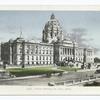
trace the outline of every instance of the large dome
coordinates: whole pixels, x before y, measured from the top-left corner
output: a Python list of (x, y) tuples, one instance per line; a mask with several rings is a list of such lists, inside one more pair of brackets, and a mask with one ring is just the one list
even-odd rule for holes
[(59, 40), (59, 41), (63, 40), (63, 32), (59, 22), (56, 18), (54, 14), (52, 14), (49, 21), (46, 23), (44, 28), (43, 31), (42, 41), (45, 42), (52, 43), (50, 42), (55, 42)]

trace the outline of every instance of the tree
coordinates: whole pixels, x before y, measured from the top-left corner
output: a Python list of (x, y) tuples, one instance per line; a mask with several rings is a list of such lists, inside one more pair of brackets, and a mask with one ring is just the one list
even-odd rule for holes
[(74, 40), (75, 41), (81, 46), (85, 46), (86, 48), (86, 44), (83, 42), (89, 41), (85, 38), (86, 34), (86, 29), (80, 28), (76, 28), (71, 30), (73, 31), (70, 33), (70, 37), (72, 41)]
[(93, 40), (94, 39), (89, 38), (91, 39), (86, 39), (87, 31), (86, 29), (82, 28), (76, 28), (72, 29), (72, 32), (70, 34), (70, 38), (73, 42), (74, 39), (78, 44), (78, 45), (86, 48), (87, 47), (89, 46), (87, 45), (89, 45), (94, 48), (94, 53), (97, 53), (100, 49), (94, 46), (94, 45), (86, 44)]
[(96, 57), (94, 59), (94, 63), (100, 63), (100, 58)]
[(91, 67), (91, 64), (89, 62), (88, 64), (88, 69), (92, 68)]

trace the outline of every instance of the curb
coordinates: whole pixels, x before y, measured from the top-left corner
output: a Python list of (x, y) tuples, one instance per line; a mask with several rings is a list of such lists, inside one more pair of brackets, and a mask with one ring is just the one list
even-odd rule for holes
[(38, 75), (36, 76), (32, 76), (20, 77), (11, 78), (5, 79), (0, 79), (0, 81), (4, 81), (17, 80), (26, 79), (35, 78), (44, 77), (46, 75)]

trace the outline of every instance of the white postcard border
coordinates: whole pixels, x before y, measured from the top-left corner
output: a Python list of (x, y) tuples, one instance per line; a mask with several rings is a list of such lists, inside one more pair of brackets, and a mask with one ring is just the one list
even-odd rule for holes
[[(43, 95), (41, 96), (50, 95), (58, 95), (56, 96), (64, 95), (62, 96), (69, 95), (93, 95), (91, 96), (96, 95), (100, 95), (100, 87), (85, 87), (77, 86), (79, 87), (75, 86), (73, 87), (69, 86), (71, 87), (63, 86), (50, 86), (52, 87), (48, 86), (7, 86), (1, 85), (0, 88), (0, 95), (26, 95), (24, 96), (29, 95)], [(27, 11), (25, 10), (29, 11), (31, 10), (44, 11), (52, 11), (50, 10), (57, 11), (100, 11), (100, 5), (88, 5), (90, 6), (86, 5), (0, 5), (0, 11), (3, 10), (22, 10)]]

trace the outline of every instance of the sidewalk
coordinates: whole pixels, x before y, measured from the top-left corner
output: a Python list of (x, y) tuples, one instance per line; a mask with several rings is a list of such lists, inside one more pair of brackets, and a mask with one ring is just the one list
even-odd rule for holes
[(81, 70), (76, 71), (78, 72), (82, 72), (91, 71), (95, 71), (100, 69), (83, 69)]
[(36, 76), (32, 75), (34, 76), (29, 76), (17, 77), (4, 79), (0, 79), (0, 81), (4, 81), (15, 80), (19, 80), (26, 79), (35, 78), (39, 78), (44, 76), (46, 75), (34, 75)]

